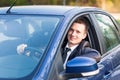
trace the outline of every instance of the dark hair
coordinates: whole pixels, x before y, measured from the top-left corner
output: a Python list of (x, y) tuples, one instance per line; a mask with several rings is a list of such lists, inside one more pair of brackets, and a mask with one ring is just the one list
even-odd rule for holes
[(82, 17), (78, 18), (72, 23), (78, 23), (86, 25), (85, 26), (86, 32), (88, 32), (88, 23), (86, 19)]

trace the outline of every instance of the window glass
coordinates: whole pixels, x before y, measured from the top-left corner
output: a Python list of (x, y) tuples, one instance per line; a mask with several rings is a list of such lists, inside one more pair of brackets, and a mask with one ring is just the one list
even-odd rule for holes
[(97, 19), (97, 21), (99, 25), (101, 30), (104, 37), (104, 39), (106, 50), (107, 51), (113, 48), (120, 43), (119, 40), (116, 30), (115, 26), (112, 21), (108, 16), (101, 14), (95, 14), (95, 15)]
[(30, 15), (25, 16), (19, 15), (10, 15), (2, 16), (1, 14), (0, 19), (0, 78), (17, 78), (26, 76), (30, 74), (36, 67), (39, 62), (40, 64), (41, 59), (44, 54), (44, 53), (55, 30), (59, 22), (60, 18), (61, 17), (55, 16), (34, 16)]

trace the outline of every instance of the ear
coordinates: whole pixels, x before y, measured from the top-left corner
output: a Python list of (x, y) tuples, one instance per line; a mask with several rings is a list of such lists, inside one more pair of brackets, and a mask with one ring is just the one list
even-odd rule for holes
[(83, 38), (81, 39), (85, 39), (87, 35), (86, 32), (84, 35), (83, 33)]

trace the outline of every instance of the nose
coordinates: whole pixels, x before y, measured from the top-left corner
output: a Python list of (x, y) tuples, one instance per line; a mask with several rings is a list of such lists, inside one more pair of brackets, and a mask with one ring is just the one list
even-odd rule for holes
[(74, 30), (72, 33), (72, 36), (75, 36), (76, 34), (76, 32)]

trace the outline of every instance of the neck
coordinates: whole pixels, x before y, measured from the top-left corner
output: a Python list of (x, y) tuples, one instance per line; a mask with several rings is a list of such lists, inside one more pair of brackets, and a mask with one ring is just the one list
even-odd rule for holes
[(75, 46), (79, 44), (76, 44), (68, 43), (68, 46), (69, 48)]

